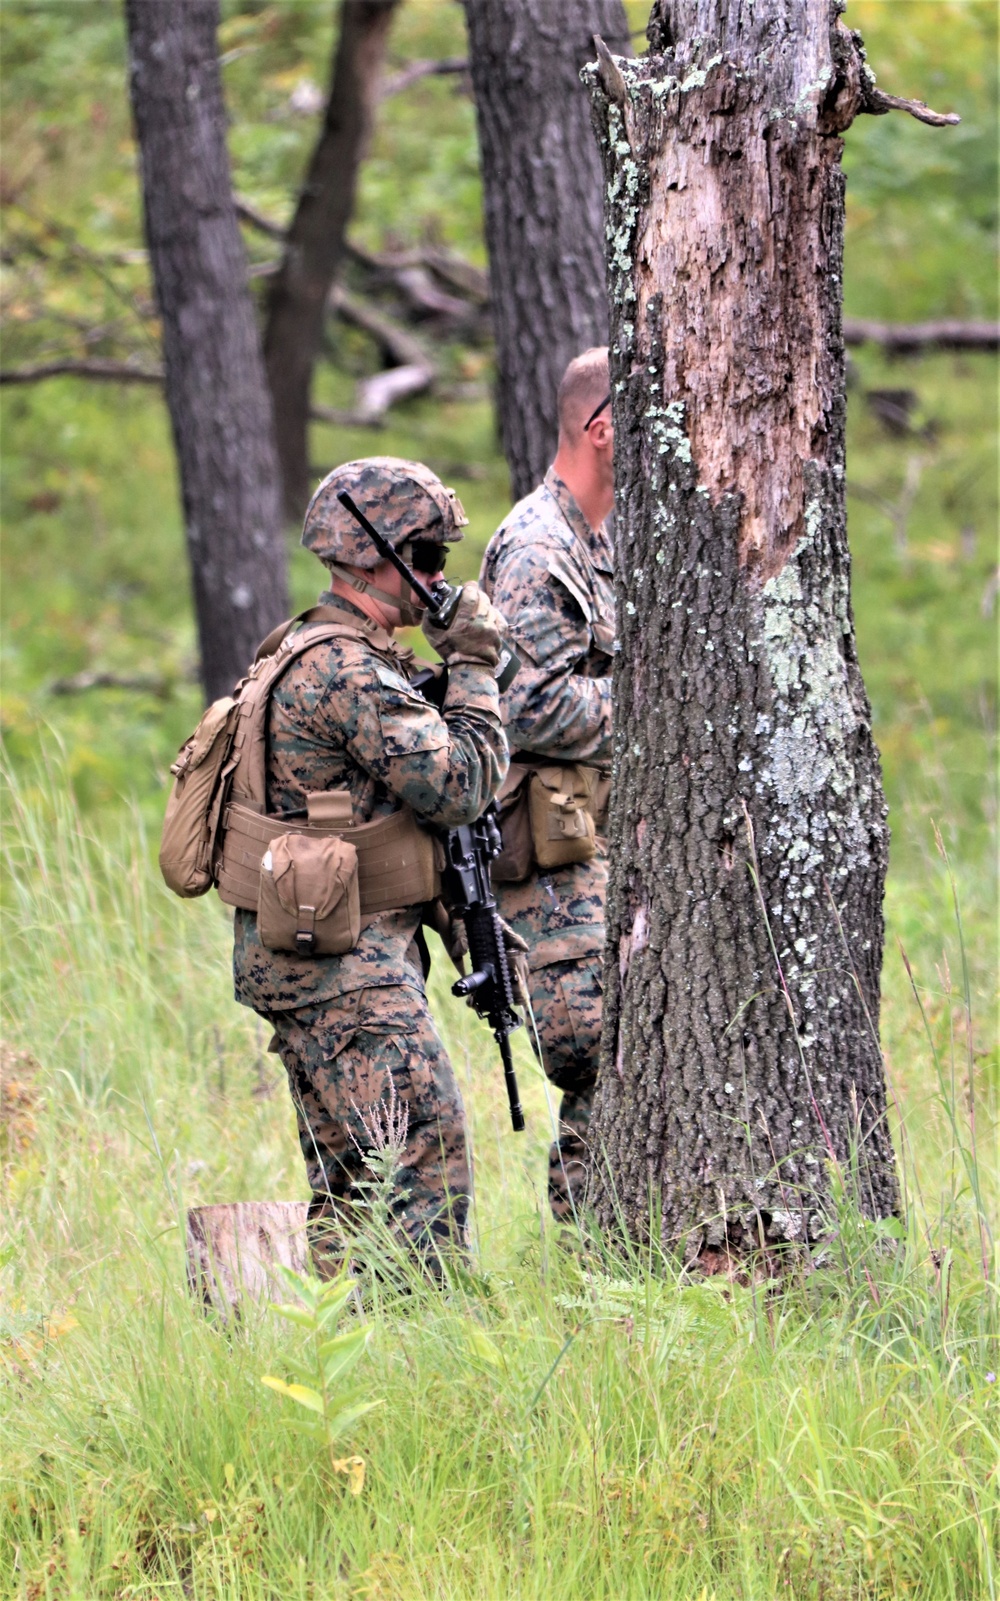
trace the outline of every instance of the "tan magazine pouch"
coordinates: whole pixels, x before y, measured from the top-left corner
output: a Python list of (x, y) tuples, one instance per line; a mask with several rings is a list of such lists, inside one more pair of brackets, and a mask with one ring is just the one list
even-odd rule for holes
[(257, 911), (259, 936), (266, 949), (292, 952), (305, 956), (343, 954), (352, 949), (360, 937), (361, 919), (358, 874), (358, 853), (351, 843), (335, 836), (315, 837), (286, 832), (272, 839), (261, 861)]
[(590, 813), (591, 789), (588, 771), (579, 764), (566, 764), (559, 766), (541, 766), (531, 775), (528, 787), (531, 835), (536, 863), (543, 870), (591, 860), (597, 852), (594, 820)]

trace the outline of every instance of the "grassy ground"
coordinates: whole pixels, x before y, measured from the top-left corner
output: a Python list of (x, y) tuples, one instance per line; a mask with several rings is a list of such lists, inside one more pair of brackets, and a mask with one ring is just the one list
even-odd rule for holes
[[(271, 1314), (229, 1336), (196, 1313), (184, 1291), (183, 1212), (189, 1203), (303, 1194), (290, 1106), (258, 1025), (228, 999), (226, 919), (217, 905), (174, 902), (152, 872), (139, 811), (96, 827), (80, 815), (58, 766), (10, 794), (6, 1000), (22, 1055), (5, 1054), (3, 1313), (0, 1365), (4, 1440), (0, 1503), (0, 1593), (24, 1598), (159, 1597), (635, 1597), (983, 1597), (996, 1595), (1000, 1504), (996, 1254), (976, 1215), (997, 1226), (996, 1080), (980, 1050), (988, 1018), (967, 1020), (959, 931), (953, 919), (940, 966), (916, 964), (926, 1032), (895, 952), (886, 964), (885, 1011), (909, 1200), (905, 1242), (879, 1240), (846, 1212), (829, 1265), (777, 1297), (708, 1285), (680, 1287), (668, 1263), (587, 1260), (553, 1240), (540, 1193), (549, 1118), (544, 1089), (520, 1041), (529, 1134), (509, 1135), (488, 1037), (435, 979), (433, 997), (469, 1104), (477, 1168), (477, 1271), (447, 1294), (412, 1283), (367, 1297), (368, 1351), (353, 1374), (355, 1398), (383, 1401), (339, 1445), (366, 1463), (365, 1487), (356, 1498), (317, 1445), (293, 1432), (288, 1405), (261, 1385), (264, 1374), (286, 1376), (306, 1337)], [(951, 891), (942, 861), (924, 886), (941, 907)], [(977, 1162), (968, 1118), (975, 1085)]]
[[(551, 1109), (522, 1038), (516, 1045), (530, 1129), (510, 1136), (490, 1038), (433, 976), (433, 999), (466, 1095), (476, 1159), (476, 1273), (446, 1293), (386, 1282), (363, 1308), (371, 1341), (350, 1378), (360, 1398), (383, 1401), (337, 1444), (366, 1463), (360, 1496), (314, 1443), (293, 1432), (289, 1405), (259, 1383), (301, 1354), (305, 1333), (267, 1314), (231, 1338), (193, 1312), (183, 1284), (183, 1210), (193, 1203), (304, 1194), (290, 1103), (261, 1027), (231, 1001), (227, 919), (216, 902), (177, 903), (152, 865), (169, 759), (197, 716), (191, 620), (167, 424), (157, 395), (55, 383), (3, 395), (5, 926), (0, 1313), (0, 1595), (27, 1601), (126, 1598), (539, 1598), (983, 1598), (1000, 1588), (1000, 1429), (996, 1230), (1000, 1226), (995, 899), (995, 359), (945, 356), (891, 363), (865, 350), (856, 355), (849, 406), (849, 507), (859, 648), (883, 756), (893, 832), (882, 1024), (908, 1202), (904, 1240), (873, 1239), (846, 1208), (830, 1263), (780, 1296), (679, 1284), (668, 1263), (585, 1258), (552, 1239), (541, 1194)], [(989, 225), (991, 6), (852, 4), (885, 87), (964, 112), (961, 144), (897, 118), (872, 119), (849, 136), (848, 311), (870, 315), (989, 315), (994, 290)], [(58, 212), (95, 251), (138, 244), (134, 165), (122, 97), (122, 23), (115, 7), (5, 2), (4, 43), (7, 241)], [(471, 107), (441, 80), (388, 103), (365, 177), (357, 228), (370, 245), (431, 232), (482, 260)], [(223, 37), (237, 182), (276, 213), (285, 208), (313, 129), (284, 109), (302, 76), (324, 81), (330, 8), (286, 0), (280, 6), (227, 5)], [(381, 436), (314, 430), (317, 466), (377, 448), (426, 459), (458, 488), (472, 520), (458, 568), (470, 574), (508, 501), (487, 402), (408, 406)], [(28, 359), (72, 317), (116, 316), (120, 299), (77, 267), (17, 279), (4, 360)], [(458, 7), (410, 3), (400, 10), (397, 55), (456, 54), (462, 47)], [(89, 668), (151, 678), (156, 690), (54, 694), (53, 682)], [(868, 397), (879, 389), (912, 390), (911, 433), (888, 433)], [(311, 599), (322, 572), (289, 538), (295, 602)], [(351, 375), (324, 370), (322, 399), (347, 401)]]

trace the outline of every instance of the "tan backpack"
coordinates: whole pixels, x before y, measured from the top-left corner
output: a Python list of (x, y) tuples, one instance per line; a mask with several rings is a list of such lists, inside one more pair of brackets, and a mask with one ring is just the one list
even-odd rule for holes
[[(184, 742), (171, 769), (175, 781), (165, 812), (158, 863), (167, 886), (183, 899), (204, 895), (216, 880), (216, 863), (221, 825), (232, 779), (248, 732), (256, 746), (253, 778), (260, 781), (261, 795), (253, 797), (263, 812), (266, 714), (272, 689), (293, 661), (310, 647), (332, 637), (364, 637), (362, 627), (332, 608), (315, 607), (281, 625), (265, 638), (249, 671), (231, 696), (222, 697), (207, 708), (192, 735)], [(319, 625), (294, 631), (302, 621)]]
[[(275, 936), (265, 942), (274, 949), (304, 949), (319, 955), (349, 949), (356, 940), (359, 914), (362, 926), (381, 912), (434, 899), (440, 891), (440, 848), (407, 807), (365, 824), (352, 826), (351, 796), (347, 790), (307, 795), (307, 820), (285, 821), (266, 812), (266, 722), (271, 693), (284, 673), (306, 649), (332, 638), (361, 639), (391, 660), (396, 654), (391, 637), (373, 623), (358, 621), (336, 608), (317, 606), (275, 629), (262, 644), (252, 667), (233, 695), (210, 705), (172, 767), (175, 782), (165, 815), (159, 859), (167, 886), (183, 897), (201, 896), (214, 885), (224, 903), (262, 914)], [(318, 862), (333, 883), (340, 883), (346, 861), (355, 858), (356, 888), (346, 890), (324, 917)], [(279, 909), (292, 883), (305, 898), (283, 922)], [(330, 852), (330, 839), (344, 840), (349, 852)], [(285, 869), (276, 882), (274, 874), (275, 847)]]

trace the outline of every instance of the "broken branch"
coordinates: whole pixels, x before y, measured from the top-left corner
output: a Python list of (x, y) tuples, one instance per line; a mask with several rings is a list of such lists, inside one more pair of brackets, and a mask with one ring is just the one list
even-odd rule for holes
[(383, 82), (379, 95), (379, 100), (384, 100), (405, 90), (428, 76), (465, 74), (469, 68), (469, 60), (465, 57), (454, 56), (438, 59), (416, 59)]
[(941, 320), (915, 324), (897, 324), (864, 319), (845, 318), (843, 326), (845, 344), (855, 346), (869, 342), (878, 344), (891, 353), (915, 352), (930, 347), (946, 349), (996, 351), (1000, 345), (1000, 323), (983, 321)]
[(122, 675), (106, 671), (83, 671), (77, 674), (57, 679), (49, 684), (49, 693), (61, 696), (82, 693), (95, 689), (115, 689), (150, 694), (161, 699), (169, 698), (172, 686), (170, 680), (163, 677), (155, 678), (139, 675), (134, 676)]
[(285, 227), (269, 217), (244, 196), (234, 192), (233, 201), (238, 217), (250, 226), (270, 238), (284, 242), (286, 235)]
[(162, 368), (142, 368), (126, 362), (94, 358), (89, 360), (60, 360), (21, 367), (0, 370), (0, 385), (28, 384), (62, 376), (72, 376), (101, 381), (129, 383), (163, 384), (164, 372)]
[(874, 83), (865, 79), (861, 112), (873, 115), (883, 115), (892, 110), (900, 110), (906, 112), (922, 123), (937, 127), (958, 125), (962, 117), (953, 113), (943, 114), (934, 111), (921, 101), (888, 94), (876, 87)]
[(365, 332), (378, 344), (385, 355), (394, 366), (417, 365), (428, 367), (432, 365), (422, 345), (396, 321), (368, 304), (338, 284), (331, 291), (328, 302), (329, 309), (345, 321)]

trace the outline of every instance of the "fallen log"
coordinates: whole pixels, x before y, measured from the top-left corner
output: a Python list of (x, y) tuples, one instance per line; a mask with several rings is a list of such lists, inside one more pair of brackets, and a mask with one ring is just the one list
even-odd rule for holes
[(895, 354), (913, 353), (929, 348), (994, 351), (1000, 348), (1000, 323), (983, 321), (938, 320), (912, 324), (901, 324), (862, 319), (845, 318), (843, 324), (845, 344), (852, 347), (872, 342)]
[(279, 1266), (300, 1273), (307, 1269), (306, 1202), (244, 1202), (193, 1207), (187, 1213), (187, 1281), (192, 1294), (205, 1310), (213, 1310), (226, 1322), (239, 1320), (242, 1307), (249, 1302), (259, 1306), (272, 1299), (288, 1300), (288, 1288), (277, 1270)]
[(328, 308), (345, 321), (366, 333), (377, 343), (388, 360), (395, 366), (412, 365), (431, 366), (429, 358), (422, 344), (396, 321), (341, 286), (335, 285), (329, 295)]

